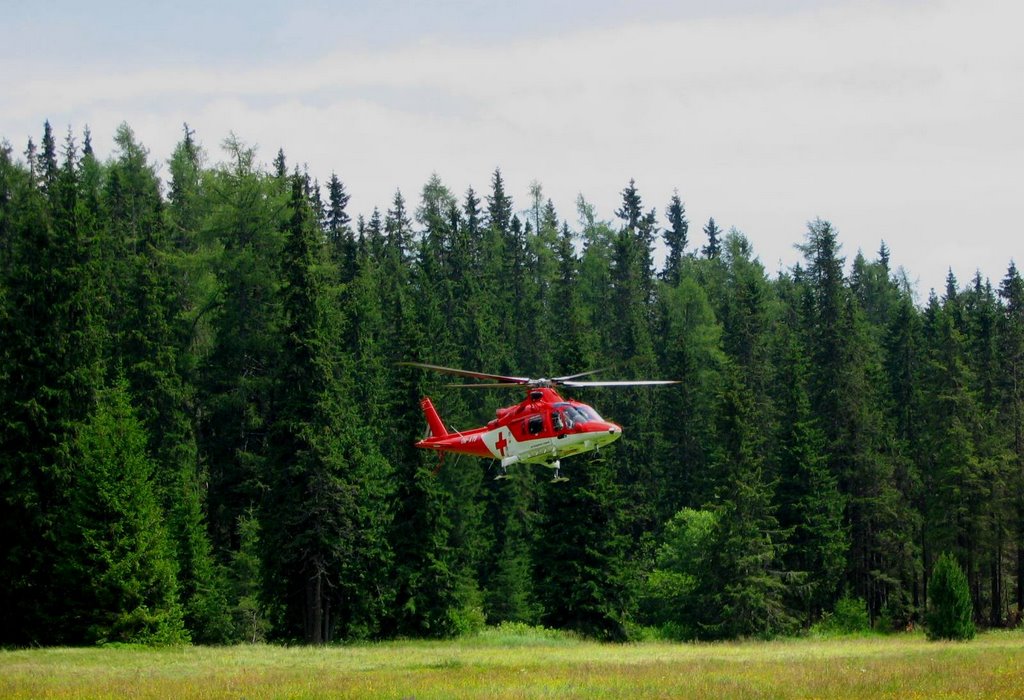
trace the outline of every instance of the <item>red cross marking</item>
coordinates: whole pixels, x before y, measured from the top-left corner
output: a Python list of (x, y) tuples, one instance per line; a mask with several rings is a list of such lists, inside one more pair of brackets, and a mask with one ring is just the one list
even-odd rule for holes
[(495, 445), (502, 457), (506, 456), (505, 455), (505, 449), (509, 443), (504, 437), (502, 433), (499, 433), (498, 439)]

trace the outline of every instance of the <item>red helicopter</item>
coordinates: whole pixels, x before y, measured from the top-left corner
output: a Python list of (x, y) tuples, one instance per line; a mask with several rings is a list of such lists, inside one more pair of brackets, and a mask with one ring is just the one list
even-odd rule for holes
[(577, 381), (582, 377), (602, 371), (597, 370), (561, 377), (538, 379), (490, 374), (415, 362), (404, 362), (398, 364), (488, 381), (484, 383), (453, 385), (468, 388), (526, 387), (526, 399), (515, 405), (497, 409), (495, 418), (485, 426), (465, 431), (450, 430), (446, 428), (429, 397), (422, 398), (421, 404), (430, 432), (428, 437), (416, 443), (416, 447), (448, 453), (500, 460), (501, 471), (497, 479), (507, 478), (507, 467), (519, 463), (539, 464), (554, 469), (552, 483), (567, 481), (560, 474), (560, 459), (600, 448), (620, 438), (623, 431), (621, 426), (603, 419), (592, 407), (574, 400), (567, 400), (558, 394), (554, 387), (587, 387), (640, 386), (675, 384), (680, 382), (672, 380)]

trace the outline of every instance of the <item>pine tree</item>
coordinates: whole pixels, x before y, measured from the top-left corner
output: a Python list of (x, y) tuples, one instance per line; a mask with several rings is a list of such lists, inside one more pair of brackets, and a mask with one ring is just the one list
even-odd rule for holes
[(541, 621), (547, 626), (573, 630), (594, 638), (621, 641), (626, 639), (626, 614), (630, 607), (630, 576), (628, 562), (628, 538), (622, 520), (622, 495), (615, 481), (616, 466), (611, 459), (597, 456), (586, 460), (579, 458), (571, 480), (572, 488), (550, 490), (546, 502), (546, 513), (537, 547), (536, 562), (537, 592), (543, 611)]
[[(654, 212), (644, 214), (640, 194), (632, 180), (622, 192), (622, 206), (616, 213), (623, 226), (612, 236), (608, 298), (601, 312), (595, 307), (595, 316), (603, 321), (599, 326), (603, 338), (606, 358), (622, 366), (623, 372), (637, 378), (654, 377), (656, 367), (652, 334), (653, 267), (651, 261)], [(635, 538), (644, 531), (653, 528), (659, 520), (654, 509), (655, 501), (653, 475), (657, 437), (654, 428), (654, 397), (651, 391), (643, 389), (627, 389), (610, 396), (604, 409), (610, 416), (628, 416), (632, 439), (617, 447), (620, 483), (625, 487), (627, 515)]]
[(341, 273), (341, 281), (348, 284), (354, 276), (356, 265), (356, 243), (350, 224), (351, 219), (347, 211), (347, 207), (350, 197), (341, 181), (333, 172), (328, 185), (328, 202), (326, 212), (326, 227), (328, 240), (331, 244), (332, 256)]
[(948, 297), (941, 309), (931, 305), (925, 333), (928, 340), (927, 359), (923, 384), (931, 399), (927, 417), (925, 438), (929, 446), (923, 468), (927, 496), (925, 510), (928, 526), (926, 533), (929, 549), (933, 551), (952, 551), (966, 562), (968, 580), (972, 582), (970, 590), (978, 597), (979, 547), (984, 537), (984, 519), (991, 506), (987, 474), (992, 468), (980, 449), (982, 420), (973, 386), (976, 379), (965, 361), (964, 339), (956, 325), (956, 318), (963, 310), (954, 297)]
[(659, 345), (659, 366), (662, 376), (677, 380), (681, 383), (655, 395), (660, 421), (658, 428), (661, 437), (658, 460), (658, 479), (664, 483), (657, 497), (659, 522), (665, 522), (683, 507), (699, 508), (712, 497), (713, 485), (708, 467), (714, 429), (715, 399), (724, 357), (721, 348), (721, 332), (704, 292), (687, 271), (677, 287), (662, 287), (660, 298)]
[(40, 178), (39, 187), (47, 195), (52, 194), (58, 175), (59, 168), (57, 158), (56, 142), (48, 119), (44, 124), (44, 132), (41, 142), (41, 151), (38, 155), (37, 171)]

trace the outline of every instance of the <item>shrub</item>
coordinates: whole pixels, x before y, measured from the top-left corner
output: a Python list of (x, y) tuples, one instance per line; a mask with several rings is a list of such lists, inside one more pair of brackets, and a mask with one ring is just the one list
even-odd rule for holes
[(854, 598), (844, 595), (835, 605), (833, 612), (824, 614), (820, 622), (812, 628), (812, 632), (828, 634), (855, 634), (869, 631), (871, 627), (866, 602), (861, 598)]
[(844, 595), (836, 604), (831, 621), (833, 630), (841, 633), (850, 634), (867, 631), (871, 628), (869, 614), (865, 600), (861, 598), (852, 598)]
[(460, 636), (477, 634), (485, 628), (485, 617), (483, 611), (480, 607), (470, 605), (466, 605), (460, 608), (452, 607), (447, 610), (448, 622), (451, 636)]
[(929, 639), (968, 640), (973, 638), (976, 630), (973, 620), (973, 608), (966, 576), (952, 555), (945, 553), (940, 556), (933, 569), (929, 587), (929, 611), (927, 619), (927, 635)]

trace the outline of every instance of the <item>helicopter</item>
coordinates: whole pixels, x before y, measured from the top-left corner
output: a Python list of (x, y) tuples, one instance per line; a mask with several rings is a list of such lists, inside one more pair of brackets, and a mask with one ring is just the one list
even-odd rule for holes
[(429, 435), (415, 444), (418, 448), (488, 459), (500, 460), (500, 472), (495, 479), (508, 478), (507, 468), (517, 463), (538, 464), (553, 469), (552, 483), (568, 481), (560, 472), (561, 459), (601, 448), (621, 438), (623, 431), (622, 427), (601, 417), (591, 406), (561, 396), (555, 388), (647, 386), (677, 384), (677, 380), (650, 380), (582, 381), (578, 379), (606, 370), (601, 369), (553, 378), (533, 378), (490, 374), (416, 362), (400, 362), (399, 365), (424, 369), (487, 382), (451, 385), (462, 388), (491, 388), (526, 387), (526, 397), (518, 404), (497, 409), (496, 416), (485, 426), (465, 431), (449, 430), (444, 424), (430, 398), (425, 396), (420, 402), (429, 428)]

